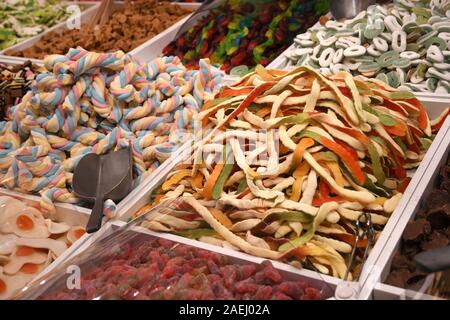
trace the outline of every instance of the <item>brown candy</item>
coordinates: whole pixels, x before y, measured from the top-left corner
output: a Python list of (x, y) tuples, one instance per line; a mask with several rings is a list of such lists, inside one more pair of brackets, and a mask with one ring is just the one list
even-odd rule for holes
[[(393, 260), (391, 266), (391, 272), (386, 281), (389, 284), (399, 287), (418, 290), (419, 282), (427, 275), (418, 271), (413, 260), (415, 255), (424, 251), (428, 251), (444, 247), (450, 245), (450, 156), (445, 165), (439, 169), (439, 174), (434, 189), (422, 201), (421, 207), (417, 213), (414, 221), (410, 221), (407, 225), (403, 233), (400, 251), (396, 255)], [(447, 294), (439, 288), (439, 290), (434, 290), (432, 294), (443, 297)]]
[(61, 33), (54, 32), (46, 34), (33, 46), (20, 52), (7, 52), (7, 54), (17, 56), (22, 56), (31, 58), (42, 59), (48, 54), (65, 54), (71, 48), (80, 46), (89, 51), (106, 52), (121, 50), (125, 52), (129, 52), (148, 40), (159, 34), (190, 13), (190, 10), (182, 8), (179, 5), (167, 2), (161, 2), (154, 0), (126, 0), (123, 8), (118, 10), (113, 13), (105, 24), (92, 28), (87, 25), (83, 25), (80, 30), (76, 29), (72, 30), (66, 30)]

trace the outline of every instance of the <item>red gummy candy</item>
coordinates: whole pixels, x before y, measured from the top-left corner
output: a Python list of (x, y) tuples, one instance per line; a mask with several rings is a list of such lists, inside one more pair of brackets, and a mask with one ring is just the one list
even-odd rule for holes
[(254, 297), (255, 299), (260, 300), (267, 300), (271, 298), (273, 291), (272, 287), (270, 286), (260, 286), (257, 291)]

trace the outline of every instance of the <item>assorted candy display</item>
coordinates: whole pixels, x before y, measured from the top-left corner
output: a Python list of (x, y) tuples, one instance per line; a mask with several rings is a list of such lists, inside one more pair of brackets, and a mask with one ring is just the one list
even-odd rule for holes
[(298, 65), (307, 65), (320, 70), (322, 74), (328, 75), (343, 70), (348, 71), (355, 75), (360, 75), (371, 78), (377, 78), (396, 88), (422, 92), (450, 93), (450, 3), (446, 1), (432, 0), (397, 0), (392, 4), (385, 6), (371, 6), (353, 19), (340, 22), (323, 17), (320, 21), (320, 26), (296, 37), (294, 41), (294, 48), (285, 54), (288, 60), (287, 67)]
[[(191, 210), (185, 210), (183, 205), (161, 213), (157, 211), (149, 215), (145, 226), (158, 231), (184, 233), (202, 241), (235, 248), (260, 257), (278, 260), (307, 260), (320, 272), (342, 278), (346, 276), (348, 257), (355, 242), (355, 221), (364, 213), (369, 214), (377, 234), (389, 219), (409, 181), (405, 170), (417, 167), (424, 155), (435, 127), (430, 122), (423, 106), (411, 93), (398, 91), (377, 80), (363, 81), (355, 79), (345, 71), (327, 78), (310, 67), (299, 67), (290, 71), (266, 70), (259, 66), (254, 73), (249, 74), (233, 85), (224, 87), (215, 100), (206, 104), (198, 117), (206, 129), (210, 123), (213, 128), (194, 148), (191, 163), (183, 164), (169, 175), (156, 196), (156, 202), (180, 197)], [(360, 241), (356, 247), (364, 249), (368, 242)]]
[(91, 26), (88, 24), (82, 25), (80, 29), (65, 30), (61, 32), (57, 31), (45, 34), (41, 39), (32, 46), (24, 50), (8, 51), (7, 54), (17, 56), (23, 56), (29, 58), (43, 59), (48, 53), (59, 54), (64, 54), (71, 48), (80, 46), (89, 51), (104, 52), (121, 50), (125, 52), (131, 51), (146, 41), (152, 38), (168, 28), (191, 12), (183, 8), (178, 5), (167, 2), (162, 2), (154, 0), (125, 0), (122, 7), (113, 12), (107, 22), (102, 25)]
[[(413, 260), (414, 256), (421, 252), (445, 247), (449, 245), (450, 229), (450, 156), (445, 164), (440, 168), (435, 187), (426, 198), (423, 199), (421, 208), (417, 213), (414, 221), (410, 221), (404, 230), (400, 250), (393, 259), (390, 273), (386, 283), (403, 288), (412, 288), (428, 275), (418, 270)], [(450, 299), (450, 293), (447, 286), (444, 283), (445, 279), (442, 274), (437, 276), (437, 283), (432, 287), (431, 294), (435, 296), (439, 296), (443, 298)], [(441, 280), (442, 285), (438, 284)]]
[(85, 232), (84, 227), (71, 225), (63, 221), (59, 222), (45, 217), (42, 212), (35, 208), (27, 205), (20, 201), (8, 196), (0, 196), (0, 299), (6, 299), (11, 297), (15, 294), (27, 284), (64, 252), (67, 248), (77, 241)]
[[(130, 0), (113, 4), (109, 18), (95, 25), (84, 18), (81, 29), (44, 31), (72, 15), (69, 5), (79, 5), (83, 11), (88, 5), (55, 0), (7, 0), (0, 2), (0, 50), (10, 57), (0, 56), (0, 299), (23, 298), (43, 299), (202, 300), (314, 300), (331, 298), (337, 280), (360, 281), (363, 266), (384, 231), (403, 233), (401, 243), (381, 282), (400, 288), (419, 290), (428, 276), (415, 265), (415, 255), (449, 245), (450, 158), (439, 170), (436, 186), (422, 200), (420, 209), (404, 230), (389, 229), (386, 223), (401, 220), (401, 210), (396, 210), (416, 170), (450, 112), (450, 106), (433, 119), (413, 92), (427, 92), (437, 99), (450, 93), (450, 2), (439, 0), (396, 0), (372, 5), (352, 19), (336, 21), (330, 17), (327, 0), (225, 0), (185, 6), (170, 1)], [(88, 215), (81, 214), (91, 205), (77, 197), (72, 182), (75, 167), (85, 155), (95, 153), (101, 155), (127, 148), (131, 151), (134, 195), (124, 201), (122, 209), (110, 199), (104, 199), (104, 214), (108, 219), (134, 220), (111, 234), (121, 223), (113, 222), (97, 231), (107, 237), (99, 237), (82, 252), (79, 240), (84, 234)], [(81, 289), (68, 289), (62, 267), (75, 261), (82, 270)], [(155, 60), (136, 58), (130, 52), (154, 37), (160, 47)], [(438, 273), (427, 293), (438, 297), (450, 298), (444, 273)], [(9, 50), (12, 45), (43, 32), (43, 36), (23, 50)], [(161, 33), (185, 18), (174, 38), (166, 40)], [(285, 57), (284, 70), (264, 68), (278, 57)], [(49, 265), (58, 267), (42, 278)], [(52, 283), (43, 290), (41, 280)]]
[(98, 251), (99, 256), (94, 263), (91, 259), (84, 259), (80, 265), (82, 270), (81, 289), (75, 290), (66, 289), (65, 281), (56, 282), (50, 289), (40, 295), (37, 299), (48, 300), (88, 300), (94, 299), (118, 300), (218, 300), (242, 299), (249, 300), (267, 300), (271, 299), (284, 300), (314, 300), (321, 299), (321, 292), (304, 281), (288, 281), (267, 261), (259, 265), (251, 263), (236, 264), (229, 257), (216, 253), (163, 239), (154, 239), (143, 235), (127, 237), (127, 241), (118, 245), (115, 243), (105, 251)]
[(9, 108), (17, 104), (29, 89), (32, 82), (34, 80), (37, 67), (32, 65), (29, 61), (21, 65), (11, 65), (0, 63), (0, 117), (2, 121), (7, 117)]
[(133, 170), (136, 185), (166, 159), (170, 156), (182, 139), (184, 133), (191, 130), (194, 125), (194, 115), (198, 113), (204, 101), (213, 98), (221, 82), (221, 73), (210, 68), (208, 61), (202, 61), (200, 70), (188, 71), (177, 57), (161, 57), (147, 64), (142, 64), (120, 51), (102, 54), (79, 49), (70, 49), (66, 55), (48, 55), (44, 61), (46, 71), (39, 74), (31, 90), (23, 98), (21, 103), (10, 109), (11, 120), (0, 123), (0, 159), (0, 184), (7, 188), (42, 195), (41, 208), (47, 212), (54, 212), (53, 201), (73, 203), (80, 203), (73, 193), (71, 188), (72, 172), (77, 163), (85, 154), (93, 152), (102, 154), (131, 145), (134, 163)]
[(68, 18), (72, 13), (67, 9), (68, 5), (67, 1), (53, 0), (3, 0), (0, 4), (0, 50), (5, 49), (23, 40), (39, 34), (58, 23)]
[(256, 64), (267, 65), (289, 46), (294, 36), (315, 23), (319, 16), (327, 12), (327, 1), (294, 0), (272, 1), (244, 1), (234, 0), (227, 1), (216, 8), (211, 9), (207, 16), (202, 17), (190, 28), (176, 39), (163, 50), (164, 55), (177, 55), (182, 59), (183, 63), (190, 67), (197, 67), (199, 59), (209, 58), (213, 64), (218, 64), (225, 71), (236, 75), (240, 75), (253, 68)]

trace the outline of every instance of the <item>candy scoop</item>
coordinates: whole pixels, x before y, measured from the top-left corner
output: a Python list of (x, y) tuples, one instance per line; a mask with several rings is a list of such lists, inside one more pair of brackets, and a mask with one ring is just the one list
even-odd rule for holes
[(76, 194), (81, 198), (94, 202), (94, 206), (87, 224), (86, 230), (89, 234), (100, 230), (103, 214), (104, 200), (109, 199), (116, 201), (120, 201), (129, 193), (132, 187), (132, 166), (131, 149), (129, 147), (104, 155), (99, 155), (92, 153), (83, 157), (75, 169), (73, 179), (73, 187)]

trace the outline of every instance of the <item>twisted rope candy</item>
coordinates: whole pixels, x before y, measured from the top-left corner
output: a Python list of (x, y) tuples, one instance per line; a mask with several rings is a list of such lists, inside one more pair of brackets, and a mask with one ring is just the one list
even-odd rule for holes
[[(205, 106), (198, 116), (204, 129), (213, 128), (198, 144), (189, 163), (184, 163), (170, 173), (156, 195), (156, 203), (180, 198), (181, 203), (166, 203), (172, 208), (159, 215), (158, 210), (149, 212), (146, 220), (156, 220), (165, 230), (204, 241), (213, 233), (216, 244), (241, 250), (257, 256), (299, 263), (307, 257), (319, 271), (341, 278), (345, 277), (349, 254), (355, 245), (364, 251), (368, 244), (365, 240), (356, 242), (354, 223), (362, 213), (368, 213), (379, 231), (387, 222), (409, 181), (405, 170), (418, 166), (431, 140), (432, 133), (443, 121), (430, 122), (422, 105), (411, 93), (398, 91), (376, 80), (364, 82), (356, 79), (344, 71), (328, 78), (309, 67), (299, 67), (290, 71), (268, 70), (258, 66), (255, 71), (220, 92), (214, 101)], [(199, 150), (212, 150), (229, 156), (227, 162), (204, 154), (206, 161), (196, 161)], [(274, 148), (274, 131), (279, 133), (280, 147)], [(254, 158), (266, 151), (268, 157)], [(192, 221), (193, 216), (199, 217), (200, 221)]]
[(220, 72), (212, 70), (208, 61), (201, 61), (202, 68), (197, 71), (187, 71), (178, 57), (160, 57), (148, 64), (141, 64), (122, 52), (101, 54), (79, 48), (70, 50), (65, 56), (59, 55), (47, 56), (44, 61), (47, 71), (37, 76), (31, 91), (23, 98), (21, 103), (11, 109), (12, 120), (0, 126), (0, 181), (3, 186), (21, 191), (42, 194), (42, 208), (52, 213), (55, 209), (52, 201), (80, 202), (72, 193), (72, 171), (84, 155), (92, 152), (103, 154), (131, 145), (133, 151), (135, 184), (170, 156), (180, 141), (173, 133), (179, 128), (189, 130), (194, 127), (193, 120), (205, 100), (212, 99), (219, 88), (222, 76)]

